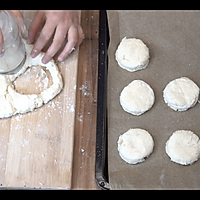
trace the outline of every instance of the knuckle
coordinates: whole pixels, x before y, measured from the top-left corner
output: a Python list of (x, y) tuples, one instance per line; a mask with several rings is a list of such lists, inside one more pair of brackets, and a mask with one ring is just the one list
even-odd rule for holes
[(48, 31), (44, 29), (43, 28), (42, 33), (41, 31), (39, 38), (40, 36), (41, 41), (46, 42), (50, 39), (53, 33), (51, 30), (48, 30)]
[(71, 40), (71, 44), (75, 45), (77, 43), (78, 39), (79, 38), (72, 38)]
[(79, 39), (80, 37), (80, 41), (84, 41), (82, 40), (86, 37), (85, 36), (83, 32), (81, 35), (80, 33)]
[(56, 48), (60, 49), (63, 43), (63, 41), (56, 39), (55, 40), (54, 38), (53, 43), (56, 47)]

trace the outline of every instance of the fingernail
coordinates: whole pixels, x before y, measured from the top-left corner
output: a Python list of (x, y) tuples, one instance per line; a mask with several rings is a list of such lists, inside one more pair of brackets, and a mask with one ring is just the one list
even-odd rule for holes
[(47, 64), (48, 62), (49, 61), (45, 58), (43, 58), (42, 61), (43, 64)]
[(31, 53), (31, 57), (34, 58), (37, 56), (37, 52), (39, 52), (37, 50), (33, 49)]
[(31, 43), (29, 38), (27, 38), (27, 43), (30, 44)]
[(33, 42), (28, 34), (27, 38), (27, 42), (28, 44), (32, 44)]
[(64, 59), (64, 57), (63, 56), (59, 56), (58, 59), (58, 61), (62, 62)]

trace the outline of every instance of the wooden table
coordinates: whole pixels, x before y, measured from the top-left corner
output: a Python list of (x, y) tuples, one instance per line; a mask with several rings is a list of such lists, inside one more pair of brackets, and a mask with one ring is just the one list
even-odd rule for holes
[(75, 125), (74, 150), (73, 164), (72, 177), (72, 189), (99, 189), (95, 181), (95, 159), (96, 137), (96, 121), (97, 99), (97, 83), (98, 61), (98, 44), (99, 22), (99, 11), (95, 10), (87, 10), (81, 12), (81, 25), (85, 34), (85, 38), (79, 49), (78, 73), (77, 94)]

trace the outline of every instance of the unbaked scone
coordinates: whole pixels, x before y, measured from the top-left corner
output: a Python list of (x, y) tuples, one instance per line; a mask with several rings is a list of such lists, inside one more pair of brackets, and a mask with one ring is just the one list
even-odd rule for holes
[(119, 136), (118, 143), (118, 149), (120, 157), (125, 161), (130, 164), (136, 164), (145, 161), (145, 157), (146, 158), (153, 152), (154, 142), (152, 136), (145, 130), (138, 128), (134, 128), (136, 129), (130, 129), (122, 135)]
[(192, 164), (199, 159), (200, 155), (200, 144), (199, 137), (191, 131), (185, 130), (179, 130), (175, 132), (174, 132), (167, 142), (166, 141), (166, 146), (165, 148), (167, 155), (172, 159), (170, 160), (174, 162), (183, 165), (190, 165)]
[(117, 59), (118, 64), (121, 68), (125, 69), (128, 71), (132, 72), (146, 68), (149, 62), (149, 57), (150, 59), (149, 53), (149, 49), (140, 39), (132, 38), (128, 38), (128, 40), (125, 36), (120, 43), (116, 51), (115, 55), (116, 61)]
[(165, 88), (163, 92), (163, 95), (165, 103), (171, 108), (176, 111), (185, 111), (190, 108), (194, 106), (197, 103), (199, 95), (199, 87), (191, 80), (187, 77), (181, 77), (170, 82)]
[(120, 103), (122, 107), (125, 111), (134, 115), (140, 115), (149, 110), (153, 105), (155, 100), (155, 96), (153, 90), (148, 84), (141, 80), (134, 80), (125, 87), (122, 91), (120, 95)]

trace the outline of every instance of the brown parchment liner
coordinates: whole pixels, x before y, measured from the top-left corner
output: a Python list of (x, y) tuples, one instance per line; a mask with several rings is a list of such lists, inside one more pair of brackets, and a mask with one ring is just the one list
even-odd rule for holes
[[(111, 189), (200, 189), (200, 160), (189, 166), (184, 166), (171, 162), (165, 151), (165, 143), (174, 131), (183, 129), (192, 131), (200, 137), (200, 106), (198, 102), (195, 107), (183, 112), (176, 112), (171, 109), (164, 103), (163, 96), (163, 90), (168, 83), (172, 80), (181, 77), (186, 76), (193, 80), (200, 87), (200, 11), (147, 11), (114, 11), (108, 10), (108, 18), (110, 34), (108, 77), (108, 160), (109, 180)], [(129, 129), (138, 127), (142, 128), (150, 132), (153, 137), (155, 145), (153, 153), (147, 158), (145, 162), (135, 165), (130, 165), (123, 161), (120, 157), (117, 150), (117, 145), (118, 137)], [(140, 116), (134, 116), (124, 111), (120, 105), (119, 100), (119, 96), (123, 88), (135, 79), (140, 79), (148, 83), (153, 89), (155, 93), (155, 102), (151, 110)], [(121, 40), (124, 36), (139, 38), (150, 48), (150, 62), (146, 69), (132, 73), (120, 68), (115, 59), (115, 52)]]

